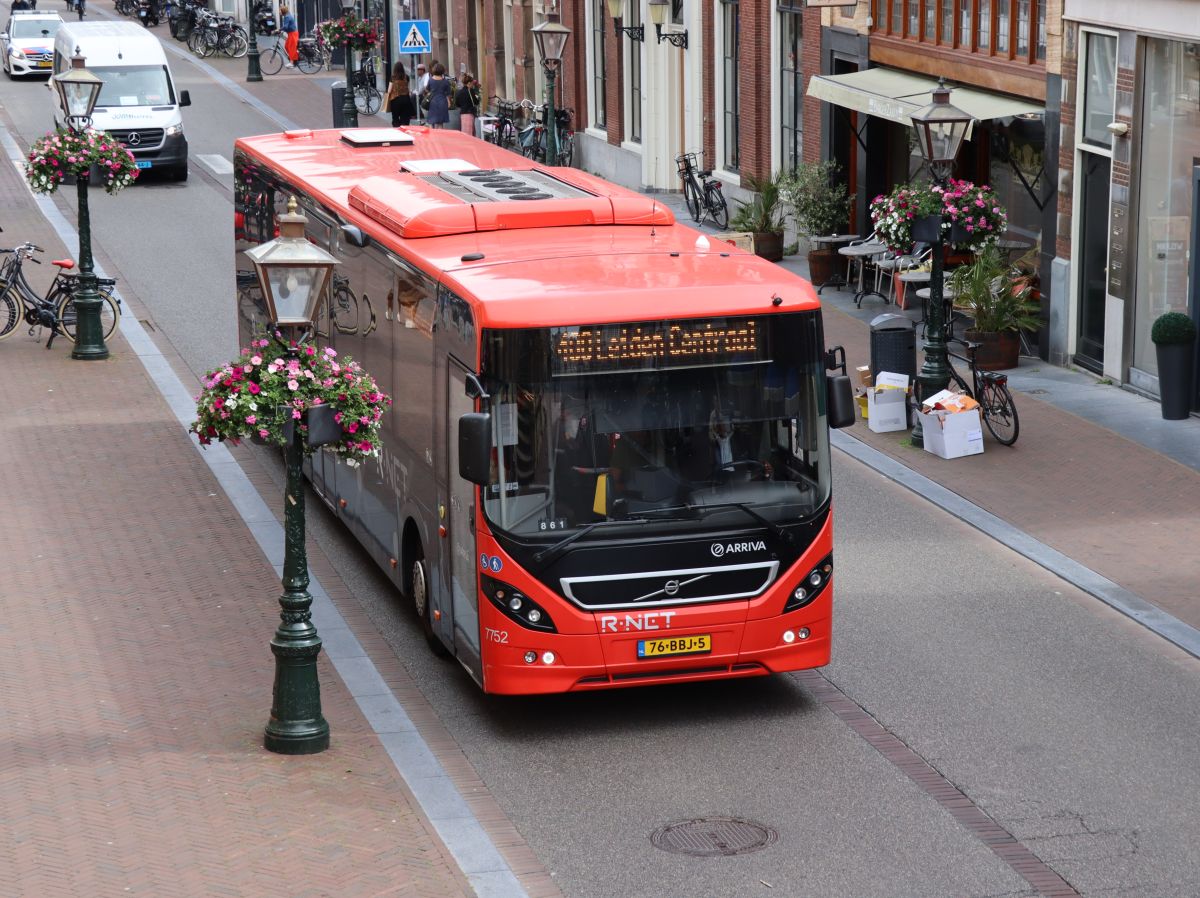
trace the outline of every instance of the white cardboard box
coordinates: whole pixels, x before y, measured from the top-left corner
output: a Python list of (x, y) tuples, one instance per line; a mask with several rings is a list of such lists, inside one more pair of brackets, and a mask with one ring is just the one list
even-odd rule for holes
[(984, 451), (980, 412), (978, 408), (960, 412), (929, 411), (924, 408), (918, 410), (922, 425), (923, 444), (926, 451), (945, 459), (949, 459), (978, 454)]
[(907, 375), (881, 371), (875, 381), (875, 386), (867, 389), (867, 399), (868, 409), (867, 422), (870, 430), (878, 433), (899, 431), (908, 429), (907, 396), (909, 380)]

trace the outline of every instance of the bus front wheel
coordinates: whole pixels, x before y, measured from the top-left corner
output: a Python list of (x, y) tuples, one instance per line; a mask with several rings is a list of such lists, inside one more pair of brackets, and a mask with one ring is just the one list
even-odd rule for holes
[(429, 603), (427, 567), (422, 548), (418, 547), (417, 554), (412, 563), (410, 578), (411, 585), (410, 592), (414, 610), (419, 621), (425, 640), (434, 654), (440, 657), (448, 656), (448, 652), (441, 641), (433, 631)]

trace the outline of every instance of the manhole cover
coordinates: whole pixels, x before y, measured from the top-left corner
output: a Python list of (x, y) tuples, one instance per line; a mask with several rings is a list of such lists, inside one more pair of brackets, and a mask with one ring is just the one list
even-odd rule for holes
[(779, 836), (776, 831), (761, 824), (742, 819), (725, 817), (710, 817), (677, 822), (660, 827), (651, 834), (650, 840), (653, 845), (666, 851), (693, 856), (731, 856), (757, 851), (775, 842)]

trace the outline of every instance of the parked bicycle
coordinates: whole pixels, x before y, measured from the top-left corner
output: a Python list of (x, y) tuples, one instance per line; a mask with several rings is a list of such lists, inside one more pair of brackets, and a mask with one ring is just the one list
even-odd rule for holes
[[(28, 324), (28, 333), (32, 336), (39, 327), (51, 330), (45, 348), (50, 348), (56, 335), (62, 334), (73, 343), (76, 337), (77, 316), (74, 299), (78, 286), (78, 273), (73, 271), (75, 264), (72, 259), (52, 260), (58, 271), (44, 294), (39, 294), (26, 280), (22, 268), (25, 261), (41, 264), (33, 255), (43, 249), (31, 243), (26, 243), (11, 249), (0, 249), (0, 254), (8, 255), (0, 269), (0, 341), (14, 334), (22, 322)], [(96, 278), (101, 300), (100, 317), (103, 336), (107, 338), (112, 334), (120, 314), (120, 301), (113, 296), (115, 279)]]
[[(976, 361), (976, 353), (981, 344), (951, 337), (947, 342), (959, 344), (965, 347), (965, 355), (959, 355), (947, 349), (948, 363), (952, 380), (962, 392), (978, 402), (983, 422), (996, 440), (1003, 445), (1010, 446), (1014, 444), (1019, 434), (1019, 420), (1015, 404), (1007, 384), (1008, 379), (1006, 374), (990, 371), (979, 371)], [(956, 359), (968, 364), (971, 375), (971, 385), (962, 377), (949, 359)]]
[(677, 171), (682, 181), (684, 197), (688, 210), (695, 222), (702, 224), (705, 218), (710, 217), (716, 226), (722, 230), (728, 227), (729, 213), (721, 182), (712, 176), (712, 170), (699, 170), (696, 165), (696, 153), (684, 153), (676, 157)]
[[(545, 121), (547, 108), (544, 104), (539, 106), (523, 100), (521, 106), (527, 104), (533, 111), (533, 121), (519, 132), (518, 136), (522, 154), (536, 161), (546, 163), (546, 146)], [(555, 124), (558, 142), (556, 158), (552, 164), (569, 167), (573, 158), (574, 133), (570, 126), (572, 111), (568, 109), (555, 109)]]
[(517, 124), (521, 107), (518, 102), (502, 99), (497, 96), (488, 98), (496, 100), (496, 114), (495, 121), (489, 124), (483, 131), (484, 139), (502, 148), (517, 149)]
[(374, 115), (379, 112), (382, 105), (382, 95), (378, 88), (378, 57), (372, 54), (365, 56), (360, 66), (353, 74), (351, 82), (354, 95), (355, 106), (360, 113), (368, 115)]

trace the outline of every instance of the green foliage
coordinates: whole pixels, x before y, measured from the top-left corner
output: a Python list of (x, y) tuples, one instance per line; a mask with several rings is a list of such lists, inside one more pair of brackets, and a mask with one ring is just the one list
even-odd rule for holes
[(799, 234), (807, 236), (826, 236), (841, 232), (849, 220), (851, 201), (846, 185), (837, 179), (839, 168), (833, 160), (816, 163), (801, 163), (796, 169), (781, 176), (779, 186), (780, 194), (785, 204), (791, 208), (793, 219)]
[(1151, 333), (1151, 341), (1158, 345), (1171, 345), (1190, 344), (1195, 340), (1196, 328), (1191, 319), (1185, 313), (1174, 311), (1168, 311), (1157, 318), (1153, 323)]
[(750, 202), (739, 202), (739, 208), (730, 221), (730, 228), (735, 231), (741, 231), (757, 233), (782, 233), (784, 229), (784, 220), (786, 209), (780, 188), (780, 175), (761, 179), (747, 175), (743, 181), (756, 194)]
[(988, 333), (999, 333), (1009, 331), (1034, 331), (1040, 326), (1040, 302), (1033, 297), (1033, 290), (1026, 280), (1018, 277), (997, 247), (987, 246), (978, 253), (973, 262), (955, 269), (949, 279), (949, 284), (954, 293), (954, 305), (972, 315), (975, 330)]

